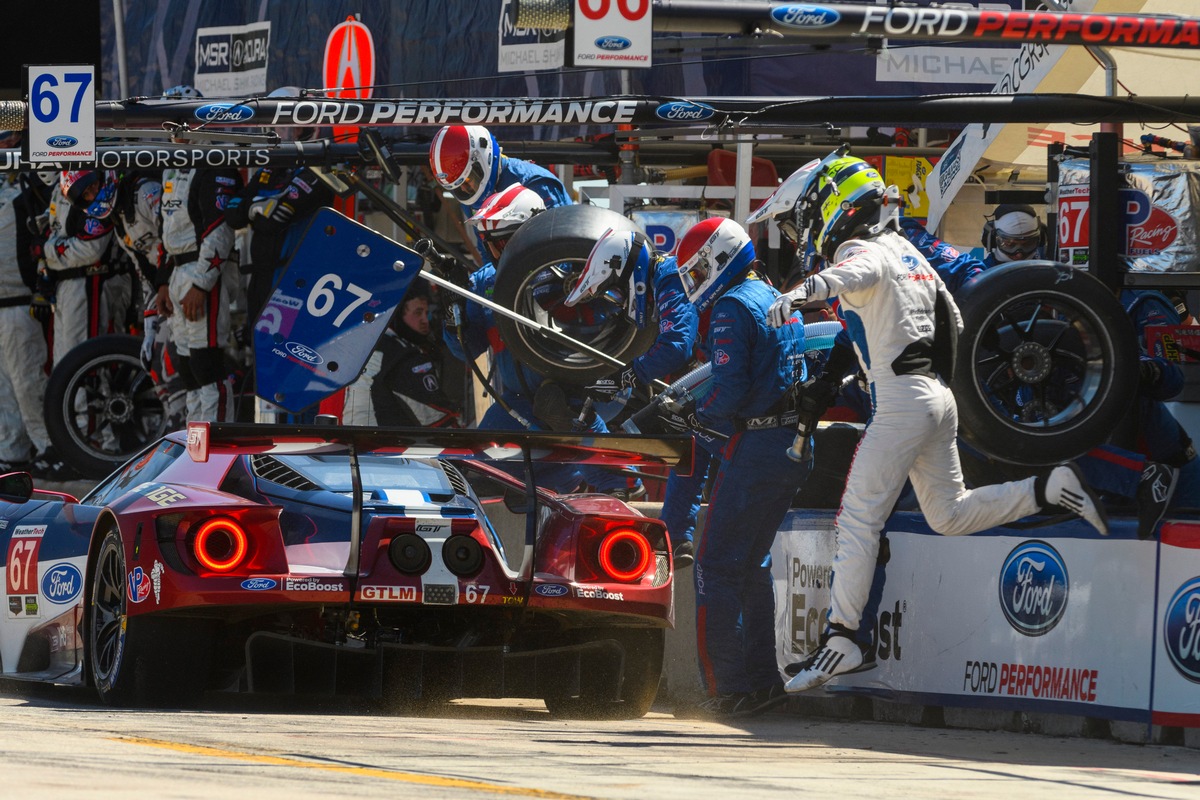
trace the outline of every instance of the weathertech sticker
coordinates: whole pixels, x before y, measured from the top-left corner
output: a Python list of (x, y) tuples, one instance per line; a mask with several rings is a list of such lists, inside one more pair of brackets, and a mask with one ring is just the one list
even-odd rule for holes
[(37, 599), (38, 587), (38, 556), (42, 539), (46, 531), (46, 525), (28, 526), (16, 526), (12, 533), (6, 557), (5, 584), (10, 618), (33, 618), (39, 616)]

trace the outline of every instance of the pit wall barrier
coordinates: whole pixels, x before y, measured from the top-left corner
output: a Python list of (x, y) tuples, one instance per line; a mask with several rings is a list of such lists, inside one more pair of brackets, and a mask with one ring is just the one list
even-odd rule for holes
[[(1157, 541), (1138, 541), (1134, 518), (1113, 518), (1111, 537), (1101, 537), (1078, 518), (1032, 528), (1000, 528), (959, 538), (933, 534), (919, 513), (898, 512), (888, 521), (889, 560), (878, 569), (864, 626), (873, 626), (875, 669), (834, 679), (828, 686), (796, 696), (787, 708), (801, 714), (983, 729), (1024, 730), (1058, 735), (1109, 736), (1125, 741), (1177, 744), (1200, 748), (1200, 521), (1166, 522)], [(832, 511), (792, 510), (781, 527), (772, 554), (776, 601), (777, 656), (780, 668), (803, 657), (817, 644), (830, 603), (829, 582), (835, 548)], [(681, 570), (676, 579), (676, 629), (668, 634), (664, 686), (659, 699), (667, 704), (690, 704), (702, 699), (696, 658), (694, 570)], [(658, 504), (642, 504), (642, 512), (656, 516)]]

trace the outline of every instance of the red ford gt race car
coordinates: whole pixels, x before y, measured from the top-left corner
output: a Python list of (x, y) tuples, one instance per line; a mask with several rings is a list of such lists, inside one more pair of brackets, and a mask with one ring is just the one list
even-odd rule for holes
[(606, 495), (560, 495), (535, 487), (538, 470), (571, 468), (572, 463), (691, 466), (691, 438), (450, 430), (202, 424), (168, 435), (131, 459), (82, 499), (35, 490), (26, 472), (0, 476), (0, 541), (8, 603), (0, 628), (0, 670), (6, 678), (95, 686), (104, 702), (119, 705), (184, 704), (206, 689), (368, 697), (396, 706), (461, 697), (541, 697), (555, 714), (600, 717), (640, 717), (654, 700), (661, 671), (665, 628), (673, 624), (672, 551), (663, 524)]

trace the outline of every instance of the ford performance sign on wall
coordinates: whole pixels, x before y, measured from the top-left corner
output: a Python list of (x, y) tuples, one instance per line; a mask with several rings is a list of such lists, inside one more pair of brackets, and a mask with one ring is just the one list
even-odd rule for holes
[(652, 64), (652, 21), (651, 0), (573, 0), (574, 50), (573, 65), (589, 67), (636, 67), (649, 68)]

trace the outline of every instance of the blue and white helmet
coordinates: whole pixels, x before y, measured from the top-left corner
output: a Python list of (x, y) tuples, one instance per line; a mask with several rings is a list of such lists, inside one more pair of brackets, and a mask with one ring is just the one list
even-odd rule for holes
[(609, 228), (599, 239), (589, 255), (577, 282), (563, 302), (568, 306), (590, 301), (603, 294), (609, 296), (613, 303), (624, 307), (628, 317), (642, 328), (648, 320), (647, 298), (651, 291), (651, 271), (654, 259), (654, 252), (647, 237), (639, 231), (617, 230)]
[(699, 222), (686, 232), (680, 242), (677, 251), (678, 270), (688, 299), (702, 312), (722, 294), (749, 272), (756, 259), (755, 249), (746, 231), (734, 221), (719, 217), (713, 217)]
[(187, 99), (197, 99), (203, 97), (202, 93), (193, 86), (185, 84), (180, 84), (167, 89), (163, 92), (162, 97), (166, 98)]

